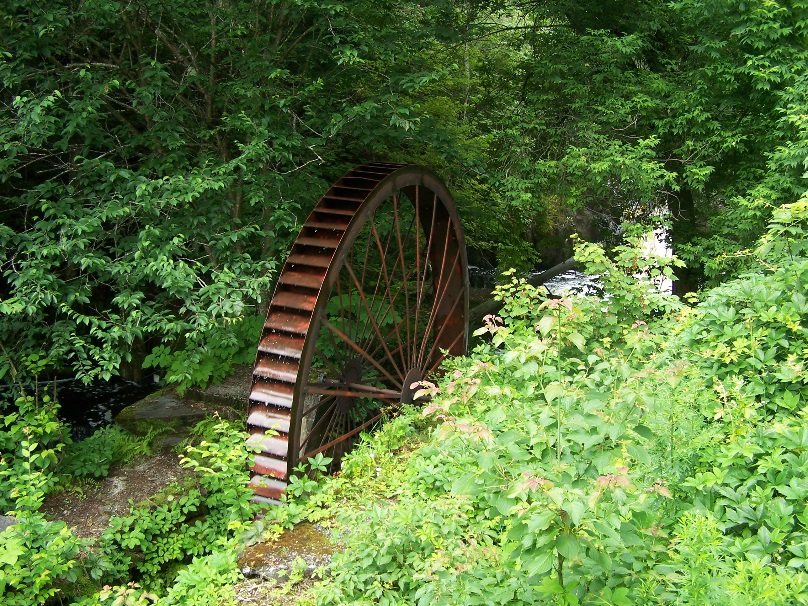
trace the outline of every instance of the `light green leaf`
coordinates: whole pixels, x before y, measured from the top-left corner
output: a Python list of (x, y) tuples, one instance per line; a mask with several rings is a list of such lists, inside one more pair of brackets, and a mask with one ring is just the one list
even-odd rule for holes
[(557, 382), (553, 382), (545, 387), (544, 392), (545, 397), (548, 402), (551, 402), (556, 399), (564, 395), (566, 391), (566, 389), (561, 383)]
[(539, 321), (536, 327), (537, 331), (543, 336), (547, 336), (552, 329), (556, 321), (555, 317), (548, 315), (546, 315)]
[(581, 352), (585, 352), (585, 347), (586, 341), (584, 337), (578, 332), (572, 332), (568, 337), (569, 341), (573, 343)]
[(570, 502), (565, 502), (562, 506), (562, 508), (569, 516), (573, 526), (579, 525), (581, 520), (587, 509), (586, 504), (580, 501), (572, 501)]
[(574, 559), (580, 554), (580, 542), (576, 535), (564, 533), (557, 537), (556, 542), (556, 548), (563, 557), (567, 559)]
[(546, 573), (552, 569), (554, 559), (551, 550), (541, 552), (535, 556), (528, 559), (524, 564), (524, 568), (529, 576), (540, 575)]

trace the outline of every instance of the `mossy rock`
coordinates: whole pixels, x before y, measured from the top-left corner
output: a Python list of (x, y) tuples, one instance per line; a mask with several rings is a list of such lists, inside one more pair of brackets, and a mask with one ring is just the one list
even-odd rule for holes
[(164, 433), (167, 425), (173, 430), (160, 442), (169, 441), (163, 447), (171, 447), (189, 435), (190, 430), (200, 421), (205, 418), (216, 414), (229, 417), (235, 416), (235, 411), (227, 411), (222, 415), (219, 407), (196, 401), (185, 399), (179, 396), (173, 387), (168, 387), (154, 393), (149, 396), (122, 410), (115, 418), (115, 423), (127, 431), (140, 436), (146, 435), (150, 431)]

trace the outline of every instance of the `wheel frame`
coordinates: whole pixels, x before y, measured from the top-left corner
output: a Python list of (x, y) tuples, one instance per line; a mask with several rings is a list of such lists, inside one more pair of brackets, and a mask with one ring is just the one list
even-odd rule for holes
[[(263, 452), (256, 456), (251, 483), (259, 501), (274, 501), (279, 499), (294, 469), (300, 461), (316, 453), (316, 449), (301, 457), (301, 430), (310, 383), (309, 376), (317, 340), (326, 309), (346, 260), (363, 228), (388, 199), (401, 193), (410, 198), (408, 191), (429, 191), (433, 208), (431, 225), (424, 225), (423, 211), (413, 199), (416, 210), (414, 217), (415, 227), (430, 239), (424, 254), (430, 255), (438, 214), (445, 237), (440, 278), (435, 284), (446, 284), (433, 308), (442, 308), (449, 303), (443, 301), (450, 288), (460, 288), (461, 296), (449, 297), (452, 305), (429, 353), (437, 357), (436, 367), (443, 356), (439, 349), (447, 349), (451, 355), (465, 354), (468, 341), (469, 284), (467, 255), (462, 227), (456, 205), (447, 187), (435, 173), (425, 167), (383, 163), (374, 163), (355, 167), (334, 184), (320, 200), (303, 225), (290, 254), (280, 274), (268, 311), (254, 366), (252, 387), (248, 404), (248, 429), (256, 424), (250, 420), (261, 420), (258, 407), (267, 406), (261, 392), (273, 379), (267, 379), (276, 369), (262, 357), (262, 344), (277, 341), (274, 335), (288, 315), (285, 311), (282, 283), (289, 285), (291, 277), (299, 276), (297, 260), (305, 255), (295, 253), (296, 247), (319, 249), (312, 241), (318, 237), (318, 229), (332, 232), (342, 230), (320, 281), (310, 280), (306, 288), (317, 290), (310, 312), (302, 315), (292, 332), (299, 334), (305, 324), (305, 333), (299, 353), (290, 406), (286, 408), (289, 422), (287, 432), (285, 457), (278, 438), (256, 436), (266, 423), (254, 430), (251, 439)], [(337, 197), (332, 192), (351, 188), (340, 184), (358, 180), (372, 182), (373, 178), (365, 175), (375, 175), (379, 178), (361, 200), (344, 228), (326, 227), (316, 218), (326, 211), (326, 205)], [(350, 438), (380, 417), (381, 413), (374, 418), (340, 437), (340, 441)], [(439, 342), (446, 325), (450, 325), (451, 343)], [(411, 390), (403, 383), (400, 402), (411, 400)], [(447, 252), (450, 241), (455, 259), (448, 262)], [(317, 262), (321, 268), (328, 252), (321, 252)], [(438, 325), (434, 322), (427, 332), (434, 335)], [(450, 273), (444, 282), (442, 273), (448, 265)], [(433, 319), (439, 312), (430, 310), (429, 318)], [(338, 442), (332, 442), (319, 450), (332, 447)], [(278, 463), (285, 458), (285, 471)], [(322, 251), (330, 249), (330, 245), (318, 247)], [(322, 241), (333, 243), (334, 237)], [(266, 454), (275, 460), (268, 462)]]

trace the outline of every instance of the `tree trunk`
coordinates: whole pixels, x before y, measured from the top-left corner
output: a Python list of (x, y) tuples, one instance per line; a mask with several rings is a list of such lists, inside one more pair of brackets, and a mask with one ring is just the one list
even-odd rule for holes
[[(693, 191), (685, 187), (679, 193), (678, 197), (672, 198), (669, 203), (669, 209), (672, 219), (670, 232), (672, 253), (676, 256), (682, 245), (692, 241), (698, 232)], [(691, 267), (677, 268), (676, 273), (677, 279), (673, 282), (672, 293), (677, 296), (681, 297), (690, 292), (695, 292), (698, 288), (702, 273), (699, 267)]]

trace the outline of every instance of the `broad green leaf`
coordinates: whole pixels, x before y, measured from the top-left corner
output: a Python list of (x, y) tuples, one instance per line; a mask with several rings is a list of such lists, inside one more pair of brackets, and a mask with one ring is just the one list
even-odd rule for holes
[(579, 525), (587, 509), (587, 505), (580, 501), (568, 501), (563, 504), (562, 508), (569, 516), (573, 526)]
[(585, 348), (586, 342), (585, 338), (579, 333), (573, 332), (567, 337), (581, 352), (585, 352)]
[(561, 555), (567, 559), (573, 559), (579, 556), (580, 550), (580, 540), (574, 534), (562, 533), (556, 539), (556, 548)]
[(553, 382), (545, 387), (544, 392), (545, 397), (548, 402), (552, 402), (556, 399), (562, 396), (566, 393), (566, 389), (561, 383), (557, 382)]
[(640, 424), (641, 425), (636, 425), (633, 429), (635, 433), (648, 440), (654, 440), (654, 435), (652, 431), (647, 427)]
[(554, 555), (551, 549), (545, 549), (534, 555), (532, 552), (529, 556), (523, 556), (523, 566), (528, 576), (542, 575), (551, 570), (554, 563)]

